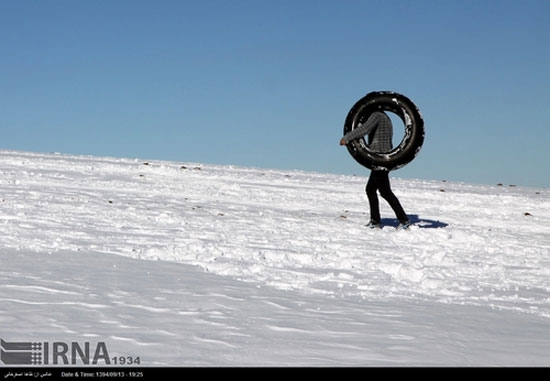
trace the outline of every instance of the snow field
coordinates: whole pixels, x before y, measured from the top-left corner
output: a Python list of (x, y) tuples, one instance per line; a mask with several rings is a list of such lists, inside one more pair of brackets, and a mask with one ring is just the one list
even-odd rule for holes
[[(550, 313), (550, 190), (392, 178), (393, 188), (415, 225), (408, 231), (395, 231), (397, 222), (387, 204), (381, 200), (384, 230), (367, 230), (368, 208), (364, 188), (368, 176), (351, 176), (199, 164), (0, 151), (0, 245), (4, 282), (0, 289), (0, 300), (8, 307), (0, 316), (0, 321), (14, 332), (32, 334), (24, 323), (30, 323), (46, 336), (108, 337), (126, 352), (140, 348), (152, 364), (381, 364), (544, 363), (550, 350), (546, 343)], [(513, 352), (521, 346), (524, 358)], [(208, 309), (200, 309), (202, 295)], [(433, 354), (434, 343), (440, 347), (440, 353)], [(249, 311), (247, 319), (236, 310)], [(28, 312), (35, 316), (19, 319)]]
[[(0, 241), (2, 247), (35, 252), (74, 251), (113, 253), (139, 259), (175, 261), (199, 266), (209, 272), (276, 287), (330, 295), (360, 295), (366, 298), (410, 297), (453, 303), (491, 304), (550, 317), (550, 191), (394, 179), (393, 188), (416, 225), (409, 232), (397, 232), (391, 225), (380, 231), (366, 229), (368, 207), (363, 190), (366, 178), (358, 177), (200, 165), (159, 162), (27, 154), (2, 154), (2, 212), (0, 219), (5, 234)], [(384, 223), (395, 226), (392, 211), (381, 200)]]

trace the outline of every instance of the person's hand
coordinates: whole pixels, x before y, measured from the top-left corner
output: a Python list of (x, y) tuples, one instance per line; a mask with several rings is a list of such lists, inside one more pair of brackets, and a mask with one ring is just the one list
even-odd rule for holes
[(342, 146), (342, 145), (346, 145), (347, 143), (345, 139), (343, 138), (341, 139), (339, 144)]

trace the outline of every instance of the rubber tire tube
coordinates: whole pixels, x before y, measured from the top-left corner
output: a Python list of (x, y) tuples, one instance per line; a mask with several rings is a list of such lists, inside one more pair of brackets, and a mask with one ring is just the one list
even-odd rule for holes
[(350, 110), (346, 118), (344, 126), (344, 135), (354, 129), (367, 120), (374, 111), (388, 111), (397, 114), (405, 125), (405, 135), (400, 144), (389, 152), (379, 153), (370, 150), (364, 138), (349, 142), (346, 146), (353, 158), (360, 164), (372, 170), (395, 170), (404, 166), (413, 160), (419, 152), (424, 141), (424, 122), (420, 111), (410, 99), (399, 93), (388, 91), (377, 91), (369, 93), (358, 101)]

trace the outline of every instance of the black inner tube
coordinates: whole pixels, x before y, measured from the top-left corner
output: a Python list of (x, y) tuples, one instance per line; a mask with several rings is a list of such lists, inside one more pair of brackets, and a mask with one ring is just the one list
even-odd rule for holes
[(354, 129), (367, 120), (374, 111), (387, 111), (397, 114), (405, 125), (405, 134), (399, 145), (388, 152), (381, 153), (370, 150), (364, 138), (358, 139), (347, 144), (348, 151), (358, 163), (370, 169), (391, 171), (402, 167), (414, 159), (420, 150), (424, 140), (424, 124), (421, 113), (413, 102), (408, 98), (396, 92), (384, 91), (378, 91), (369, 93), (358, 101), (351, 109), (346, 118), (344, 126), (344, 135)]

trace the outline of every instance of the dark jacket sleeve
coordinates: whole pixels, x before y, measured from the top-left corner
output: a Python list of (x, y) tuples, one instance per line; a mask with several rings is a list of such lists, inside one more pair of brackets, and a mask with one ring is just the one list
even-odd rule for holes
[(375, 112), (370, 116), (366, 122), (362, 124), (357, 128), (345, 134), (343, 138), (347, 143), (365, 136), (369, 134), (378, 124), (380, 120), (380, 112)]

